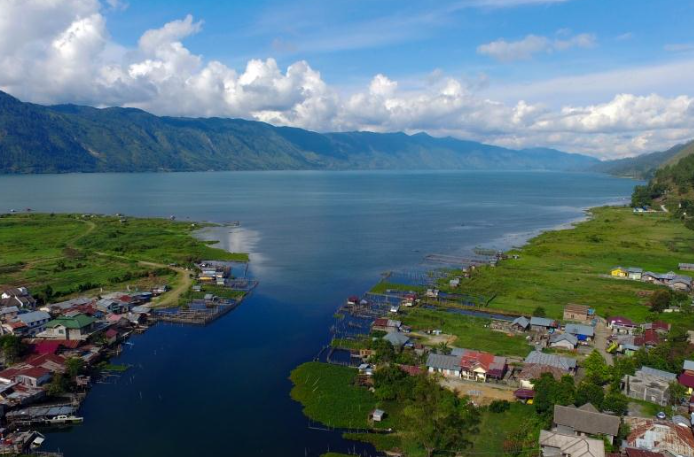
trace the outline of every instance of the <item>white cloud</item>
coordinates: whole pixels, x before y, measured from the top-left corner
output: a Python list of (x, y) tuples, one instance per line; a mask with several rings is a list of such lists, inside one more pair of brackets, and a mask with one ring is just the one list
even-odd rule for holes
[(596, 38), (594, 35), (585, 33), (572, 36), (568, 36), (568, 30), (560, 30), (557, 35), (564, 38), (551, 39), (545, 36), (529, 35), (522, 39), (517, 41), (508, 41), (501, 39), (485, 44), (478, 46), (477, 51), (479, 54), (486, 55), (504, 63), (523, 60), (531, 60), (536, 54), (545, 53), (550, 53), (554, 51), (564, 51), (574, 47), (589, 48), (596, 45)]
[(694, 43), (675, 43), (671, 44), (668, 44), (664, 46), (664, 50), (671, 52), (689, 52), (694, 51)]
[[(202, 30), (203, 24), (190, 16), (144, 32), (135, 47), (122, 47), (109, 36), (102, 4), (87, 0), (7, 0), (0, 4), (0, 37), (8, 39), (0, 41), (0, 88), (26, 100), (43, 103), (75, 102), (96, 105), (132, 106), (168, 115), (240, 117), (321, 131), (352, 130), (427, 132), (433, 135), (449, 135), (514, 147), (547, 146), (604, 157), (616, 157), (663, 148), (689, 137), (694, 129), (694, 99), (684, 95), (629, 94), (613, 91), (591, 104), (564, 102), (555, 107), (547, 103), (561, 85), (577, 85), (575, 80), (547, 82), (549, 88), (521, 91), (499, 98), (503, 91), (488, 84), (485, 74), (476, 79), (454, 78), (437, 69), (414, 84), (403, 84), (379, 73), (365, 86), (344, 95), (324, 81), (319, 72), (302, 60), (281, 69), (274, 59), (251, 60), (239, 71), (191, 52), (182, 41)], [(555, 39), (536, 37), (515, 45), (514, 55), (532, 55), (538, 52), (557, 51), (577, 46), (590, 46), (595, 40), (590, 36), (561, 31)], [(628, 89), (624, 74), (603, 74), (579, 81), (584, 88), (604, 82)], [(631, 80), (649, 80), (669, 71), (652, 69), (645, 73), (633, 72)]]

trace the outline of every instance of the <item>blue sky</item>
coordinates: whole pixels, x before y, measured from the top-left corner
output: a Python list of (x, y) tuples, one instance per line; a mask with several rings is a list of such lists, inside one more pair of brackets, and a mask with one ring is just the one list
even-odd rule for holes
[[(275, 58), (282, 68), (298, 60), (307, 60), (329, 83), (349, 89), (353, 85), (360, 86), (379, 72), (399, 80), (417, 79), (437, 69), (475, 79), (482, 72), (495, 83), (508, 82), (518, 83), (676, 61), (684, 52), (667, 51), (668, 46), (690, 44), (694, 52), (694, 2), (675, 0), (580, 0), (514, 5), (515, 1), (500, 1), (498, 6), (484, 6), (485, 2), (463, 1), (396, 1), (384, 0), (352, 1), (260, 1), (246, 2), (133, 0), (127, 9), (108, 14), (109, 28), (116, 41), (135, 46), (143, 31), (190, 14), (203, 22), (203, 32), (186, 39), (186, 46), (193, 52), (241, 69), (249, 59)], [(502, 63), (476, 52), (478, 46), (499, 39), (510, 41), (520, 40), (529, 34), (552, 37), (563, 34), (595, 34), (597, 44), (590, 48), (538, 54), (531, 60)], [(663, 93), (676, 89), (664, 87)]]
[(132, 106), (167, 115), (240, 117), (322, 131), (341, 130), (400, 131), (466, 138), (512, 147), (548, 146), (605, 157), (620, 157), (660, 149), (694, 137), (694, 87), (690, 76), (694, 70), (694, 0), (442, 0), (264, 1), (62, 0), (9, 0), (0, 9), (0, 57), (0, 89), (27, 100), (43, 103), (73, 102), (100, 106)]

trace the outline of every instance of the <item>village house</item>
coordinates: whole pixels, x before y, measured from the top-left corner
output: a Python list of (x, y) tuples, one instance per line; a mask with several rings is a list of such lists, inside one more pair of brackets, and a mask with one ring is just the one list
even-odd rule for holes
[(523, 332), (527, 331), (530, 327), (530, 321), (526, 318), (522, 316), (520, 316), (512, 321), (511, 326), (512, 329)]
[(126, 302), (119, 299), (111, 298), (103, 298), (96, 303), (96, 308), (100, 311), (106, 314), (121, 314), (128, 311), (130, 308), (130, 304)]
[(621, 421), (620, 417), (601, 413), (592, 404), (588, 403), (578, 408), (571, 406), (554, 405), (554, 412), (553, 423), (554, 427), (553, 431), (570, 435), (583, 436), (588, 435), (599, 436), (603, 436), (611, 443), (618, 434)]
[(430, 352), (427, 359), (426, 365), (430, 373), (440, 373), (448, 377), (461, 377), (461, 370), (460, 357), (452, 355), (438, 354), (439, 353)]
[(389, 332), (385, 337), (384, 335), (383, 340), (387, 341), (397, 350), (401, 350), (408, 343), (410, 339), (404, 333), (398, 332)]
[(538, 351), (532, 351), (525, 359), (525, 364), (536, 364), (538, 365), (555, 367), (561, 369), (566, 374), (574, 374), (577, 368), (577, 364), (575, 359), (566, 357), (562, 357), (555, 354), (549, 354)]
[(562, 333), (560, 334), (556, 333), (551, 335), (549, 339), (549, 347), (556, 348), (571, 350), (575, 349), (578, 344), (578, 338), (570, 333)]
[(68, 316), (61, 316), (47, 323), (45, 331), (36, 336), (42, 338), (68, 340), (86, 340), (95, 330), (96, 319), (81, 313)]
[(565, 333), (573, 335), (580, 341), (591, 341), (594, 336), (594, 329), (592, 326), (576, 324), (567, 324), (565, 328)]
[(558, 328), (558, 323), (554, 320), (546, 318), (540, 317), (531, 317), (530, 322), (531, 330), (538, 332), (547, 332), (553, 329)]
[(681, 456), (694, 457), (694, 438), (691, 429), (677, 425), (672, 422), (631, 416), (625, 418), (625, 423), (629, 425), (631, 431), (623, 444), (627, 447), (645, 450), (654, 452), (669, 453), (672, 455)]
[(643, 268), (633, 267), (629, 267), (627, 270), (628, 279), (640, 281), (642, 277), (643, 272)]
[(15, 319), (19, 313), (19, 309), (15, 306), (10, 306), (8, 307), (0, 308), (0, 321), (3, 322), (7, 322)]
[(93, 298), (85, 297), (78, 297), (73, 299), (68, 300), (43, 306), (40, 309), (49, 313), (54, 316), (64, 314), (77, 309), (86, 305), (94, 304), (97, 301)]
[(384, 318), (377, 318), (372, 325), (372, 331), (398, 332), (402, 324), (401, 321)]
[(624, 278), (628, 277), (628, 270), (620, 266), (615, 266), (617, 267), (613, 267), (610, 271), (610, 275), (613, 277), (620, 278)]
[(541, 430), (539, 438), (539, 446), (542, 453), (542, 457), (605, 457), (604, 441), (598, 439), (588, 438), (584, 436), (577, 436), (559, 433), (551, 431)]
[(16, 288), (10, 288), (3, 291), (0, 295), (0, 307), (4, 307), (15, 306), (21, 309), (33, 309), (36, 304), (36, 300), (31, 295), (26, 287), (18, 287)]
[(650, 330), (660, 335), (665, 335), (670, 331), (671, 325), (665, 322), (661, 321), (653, 321), (655, 322), (645, 323), (641, 326), (644, 333)]
[(642, 276), (642, 281), (667, 286), (674, 290), (685, 292), (690, 292), (692, 289), (692, 278), (688, 276), (679, 275), (671, 271), (664, 274), (649, 272), (644, 272)]
[[(51, 318), (50, 314), (43, 311), (33, 311), (22, 314), (18, 314), (15, 320), (9, 323), (9, 327), (12, 333), (24, 336), (33, 336), (45, 330), (45, 325)], [(8, 328), (5, 324), (3, 327), (7, 329)]]
[(498, 380), (503, 379), (507, 369), (506, 358), (494, 355), (489, 353), (465, 349), (460, 360), (460, 364), (461, 376), (463, 379), (486, 382), (490, 378)]
[(692, 278), (685, 276), (677, 276), (668, 283), (668, 285), (672, 290), (688, 293), (692, 291)]
[(647, 367), (643, 367), (632, 375), (625, 375), (621, 382), (622, 391), (628, 397), (651, 402), (664, 406), (668, 405), (670, 383), (674, 382), (677, 378), (675, 374)]
[(679, 263), (678, 268), (679, 270), (686, 271), (694, 271), (694, 264), (692, 263)]
[(554, 366), (534, 364), (525, 364), (517, 377), (520, 385), (521, 389), (533, 389), (534, 387), (533, 380), (539, 379), (544, 373), (548, 373), (552, 375), (555, 380), (560, 380), (562, 376), (567, 373), (562, 369)]
[(607, 349), (608, 352), (617, 352), (627, 356), (631, 356), (643, 346), (643, 336), (627, 335), (615, 335), (610, 338), (611, 342)]
[(621, 316), (615, 316), (607, 319), (607, 327), (612, 330), (612, 334), (627, 334), (632, 335), (639, 326), (629, 319)]
[(681, 373), (677, 378), (678, 382), (682, 385), (687, 388), (688, 395), (694, 394), (694, 362), (688, 360), (684, 362), (683, 369)]
[(593, 310), (586, 306), (574, 304), (570, 304), (564, 307), (563, 320), (568, 321), (588, 322), (592, 320), (594, 316)]

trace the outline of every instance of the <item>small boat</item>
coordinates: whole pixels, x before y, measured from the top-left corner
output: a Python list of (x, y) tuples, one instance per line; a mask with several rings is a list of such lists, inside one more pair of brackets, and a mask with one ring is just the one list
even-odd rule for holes
[(34, 433), (37, 435), (31, 442), (30, 447), (33, 449), (38, 449), (45, 441), (45, 436), (37, 432)]
[(45, 423), (53, 425), (64, 424), (75, 424), (82, 423), (84, 419), (81, 417), (70, 415), (59, 415), (52, 418), (45, 420)]

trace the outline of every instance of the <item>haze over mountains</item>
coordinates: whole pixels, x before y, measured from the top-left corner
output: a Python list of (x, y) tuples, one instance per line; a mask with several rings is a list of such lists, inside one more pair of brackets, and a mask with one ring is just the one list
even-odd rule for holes
[(123, 108), (96, 109), (91, 107), (71, 105), (44, 106), (22, 102), (0, 91), (0, 173), (124, 172), (165, 171), (241, 170), (402, 169), (584, 170), (599, 163), (596, 158), (544, 148), (516, 150), (450, 138), (436, 138), (423, 134), (353, 132), (321, 134), (296, 128), (278, 127), (259, 122), (235, 119), (159, 117), (137, 109)]

